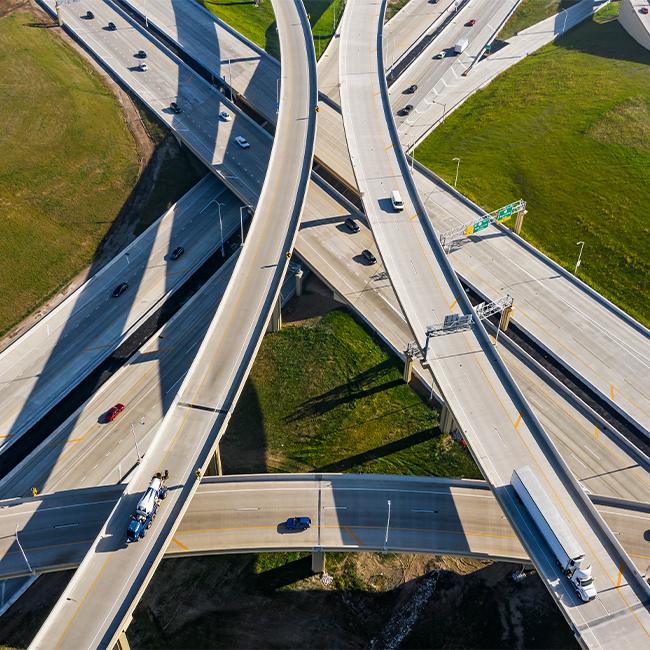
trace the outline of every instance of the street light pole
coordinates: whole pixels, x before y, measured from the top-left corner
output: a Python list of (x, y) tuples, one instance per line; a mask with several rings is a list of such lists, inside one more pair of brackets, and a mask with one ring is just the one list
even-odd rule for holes
[(390, 521), (391, 503), (390, 499), (389, 501), (388, 499), (388, 515), (386, 531), (385, 537), (385, 541), (383, 549), (383, 554), (387, 553), (387, 547), (388, 533)]
[(566, 9), (562, 10), (565, 12), (565, 19), (563, 27), (562, 34), (564, 34), (566, 28), (566, 24), (568, 16), (568, 12)]
[(148, 28), (148, 19), (146, 5), (146, 0), (144, 0), (144, 4), (145, 20), (146, 27)]
[[(142, 458), (139, 452), (136, 435), (134, 429), (134, 424), (139, 424), (143, 425), (145, 424), (142, 420), (135, 422), (131, 422), (131, 431), (133, 435), (137, 457), (137, 461), (138, 465), (140, 463)], [(141, 419), (144, 419), (144, 415), (143, 418)]]
[(223, 235), (222, 219), (221, 214), (221, 206), (226, 204), (221, 204), (220, 202), (216, 202), (218, 206), (218, 211), (220, 224), (221, 242), (221, 247), (222, 257), (225, 257), (225, 253)]
[(581, 241), (576, 243), (576, 245), (581, 245), (581, 246), (578, 259), (575, 267), (574, 274), (575, 276), (577, 273), (577, 271), (581, 263), (581, 258), (582, 252), (584, 245), (585, 242)]
[(31, 575), (34, 575), (34, 571), (30, 565), (22, 546), (20, 543), (18, 536), (18, 532), (19, 524), (17, 523), (16, 525), (15, 538), (18, 545), (29, 570)]
[(230, 88), (230, 97), (231, 103), (233, 100), (232, 79), (231, 70), (231, 59), (229, 56), (229, 74), (230, 84), (229, 82)]
[(414, 172), (414, 160), (416, 144), (416, 138), (414, 134), (413, 139), (413, 145), (411, 153), (411, 160), (412, 158), (411, 167), (411, 173), (413, 176)]
[(244, 243), (243, 219), (243, 209), (245, 208), (250, 210), (251, 206), (250, 205), (240, 206), (240, 219), (241, 237), (241, 241), (240, 246), (243, 247)]
[(280, 79), (279, 77), (276, 81), (276, 114), (280, 113), (279, 112), (279, 91)]
[(456, 188), (458, 176), (460, 160), (459, 158), (454, 158), (453, 161), (457, 161), (457, 169), (455, 178), (454, 187)]

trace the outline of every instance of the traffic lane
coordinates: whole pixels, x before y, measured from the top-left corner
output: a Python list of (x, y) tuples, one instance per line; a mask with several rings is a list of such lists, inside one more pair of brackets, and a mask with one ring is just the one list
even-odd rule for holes
[[(0, 444), (6, 449), (93, 368), (104, 359), (171, 293), (176, 290), (203, 261), (209, 248), (209, 237), (213, 235), (194, 226), (188, 214), (194, 204), (207, 194), (214, 196), (217, 183), (200, 184), (195, 191), (181, 200), (157, 223), (51, 313), (2, 354), (5, 385), (0, 390)], [(180, 262), (171, 261), (168, 254), (170, 246), (181, 240), (183, 231), (195, 239), (194, 246)], [(127, 281), (130, 286), (126, 293), (116, 299), (111, 294), (118, 284)]]
[(629, 510), (611, 508), (602, 505), (597, 508), (613, 532), (627, 551), (640, 573), (644, 575), (650, 566), (650, 515), (647, 511), (635, 510), (633, 505)]
[[(26, 495), (35, 486), (39, 492), (67, 489), (121, 480), (138, 462), (134, 439), (136, 435), (140, 455), (145, 456), (155, 433), (192, 362), (199, 345), (213, 317), (230, 278), (235, 261), (234, 256), (222, 268), (181, 311), (164, 326), (159, 335), (154, 337), (85, 404), (71, 421), (65, 423), (16, 471), (6, 477), (0, 485), (0, 493), (3, 497)], [(104, 422), (103, 414), (115, 403), (125, 403), (126, 409), (111, 423)]]
[(0, 507), (0, 576), (28, 575), (31, 569), (38, 572), (54, 567), (76, 566), (84, 556), (102, 525), (112, 510), (123, 489), (120, 485), (88, 490), (78, 490), (39, 497), (4, 501)]

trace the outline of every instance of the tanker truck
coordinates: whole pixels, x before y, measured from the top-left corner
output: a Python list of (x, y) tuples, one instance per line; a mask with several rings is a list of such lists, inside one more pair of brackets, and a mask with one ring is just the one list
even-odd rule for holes
[(164, 475), (159, 472), (153, 476), (150, 484), (145, 493), (139, 501), (135, 513), (131, 517), (131, 521), (127, 530), (127, 539), (134, 542), (145, 537), (147, 531), (151, 526), (154, 519), (160, 503), (166, 496), (168, 488), (163, 483), (168, 477), (167, 469)]

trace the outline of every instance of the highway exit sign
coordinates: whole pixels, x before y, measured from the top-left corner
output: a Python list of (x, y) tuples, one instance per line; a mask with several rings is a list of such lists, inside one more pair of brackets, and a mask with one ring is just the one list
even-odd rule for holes
[(490, 222), (490, 218), (486, 218), (482, 220), (477, 222), (472, 226), (467, 229), (466, 234), (467, 235), (473, 234), (478, 232), (488, 227)]
[(498, 223), (507, 219), (512, 215), (513, 209), (513, 204), (511, 204), (501, 209), (497, 215), (496, 221)]

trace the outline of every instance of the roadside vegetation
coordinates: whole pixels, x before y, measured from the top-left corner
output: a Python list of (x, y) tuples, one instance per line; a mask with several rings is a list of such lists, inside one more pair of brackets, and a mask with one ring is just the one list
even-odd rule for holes
[[(276, 27), (275, 17), (270, 0), (259, 0), (258, 6), (252, 1), (237, 3), (233, 3), (228, 0), (196, 0), (224, 22), (234, 27), (238, 32), (263, 49), (272, 56), (280, 61), (280, 50)], [(344, 6), (344, 0), (304, 0), (305, 10), (310, 16), (310, 23), (314, 40), (315, 51), (318, 59), (322, 55), (333, 36)]]
[(461, 158), (458, 189), (489, 211), (522, 197), (528, 203), (522, 236), (573, 273), (579, 250), (576, 242), (585, 241), (578, 277), (644, 324), (650, 327), (650, 228), (647, 215), (650, 211), (650, 91), (650, 53), (637, 44), (615, 20), (618, 4), (613, 4), (510, 69), (460, 107), (417, 148), (416, 158), (453, 184), (456, 168), (455, 157)]
[(522, 0), (515, 10), (498, 36), (499, 39), (507, 40), (518, 32), (577, 4), (580, 0)]
[(98, 73), (70, 47), (47, 29), (39, 29), (40, 21), (30, 13), (9, 15), (0, 20), (0, 84), (2, 99), (0, 106), (2, 172), (0, 176), (0, 211), (3, 221), (3, 248), (0, 260), (0, 334), (4, 333), (35, 309), (93, 260), (98, 247), (137, 181), (139, 167), (138, 152), (115, 98)]
[(438, 415), (426, 404), (426, 400), (402, 381), (402, 363), (383, 349), (375, 338), (342, 307), (301, 326), (286, 326), (279, 332), (265, 337), (222, 444), (223, 473), (342, 471), (372, 473), (477, 478), (481, 475), (465, 447), (440, 432), (437, 426)]

